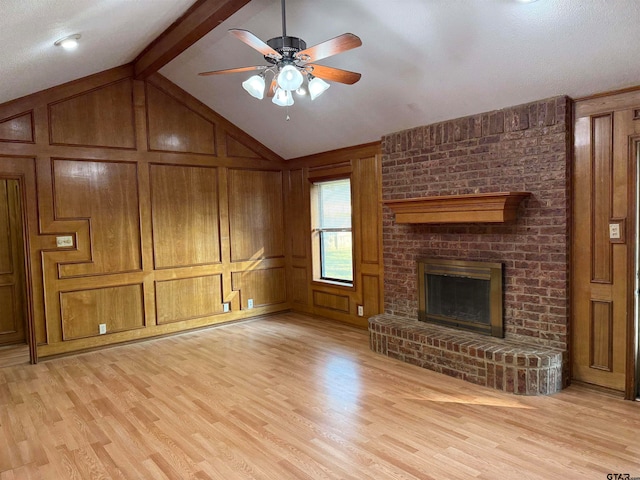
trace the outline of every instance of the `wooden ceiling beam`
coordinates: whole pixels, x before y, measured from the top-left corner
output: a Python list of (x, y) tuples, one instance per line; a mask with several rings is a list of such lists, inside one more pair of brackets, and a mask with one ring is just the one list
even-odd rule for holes
[(156, 72), (236, 12), (251, 0), (197, 0), (187, 11), (144, 49), (134, 61), (135, 79), (142, 80)]

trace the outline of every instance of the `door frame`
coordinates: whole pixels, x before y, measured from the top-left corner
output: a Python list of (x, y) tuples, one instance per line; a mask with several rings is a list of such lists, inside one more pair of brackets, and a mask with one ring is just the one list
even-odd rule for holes
[(640, 383), (640, 366), (638, 362), (638, 333), (638, 311), (636, 307), (636, 293), (639, 286), (638, 270), (639, 240), (637, 233), (639, 225), (638, 224), (639, 207), (638, 202), (639, 185), (638, 168), (640, 168), (640, 161), (638, 157), (640, 153), (640, 135), (631, 135), (629, 139), (629, 157), (628, 214), (629, 229), (627, 233), (630, 249), (628, 271), (628, 277), (627, 322), (627, 333), (625, 399), (632, 400), (638, 399)]
[(16, 180), (19, 186), (23, 241), (24, 259), (24, 275), (26, 327), (26, 338), (30, 355), (30, 363), (34, 365), (38, 361), (36, 337), (34, 319), (31, 247), (31, 233), (37, 233), (36, 181), (35, 172), (35, 159), (31, 157), (23, 157), (15, 156), (7, 157), (0, 155), (0, 179)]

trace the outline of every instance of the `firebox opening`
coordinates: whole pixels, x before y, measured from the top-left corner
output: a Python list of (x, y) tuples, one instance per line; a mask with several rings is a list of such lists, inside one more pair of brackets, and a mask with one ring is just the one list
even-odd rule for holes
[(503, 325), (502, 304), (503, 300), (502, 283), (502, 263), (475, 262), (435, 259), (422, 259), (418, 261), (419, 320), (499, 337), (503, 337)]

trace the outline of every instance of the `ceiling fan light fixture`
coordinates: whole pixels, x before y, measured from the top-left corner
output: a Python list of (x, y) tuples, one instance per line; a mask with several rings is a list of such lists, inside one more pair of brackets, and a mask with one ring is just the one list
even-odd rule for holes
[(277, 88), (274, 96), (272, 100), (273, 103), (279, 106), (293, 106), (294, 102), (293, 96), (290, 91), (281, 88)]
[(287, 63), (280, 71), (277, 78), (277, 82), (279, 87), (285, 90), (290, 91), (295, 91), (302, 85), (304, 78), (301, 72), (293, 65)]
[(310, 76), (310, 78), (308, 86), (309, 94), (312, 101), (314, 100), (330, 87), (330, 84), (321, 79), (317, 77)]
[(251, 96), (260, 100), (264, 98), (265, 87), (265, 83), (264, 74), (254, 75), (248, 79), (241, 83), (244, 90), (248, 92)]
[[(310, 73), (316, 72), (318, 76), (340, 83), (351, 85), (359, 81), (362, 74), (314, 63), (315, 62), (361, 46), (362, 42), (359, 37), (351, 33), (345, 33), (310, 47), (300, 38), (286, 35), (285, 0), (281, 0), (282, 22), (282, 35), (270, 39), (265, 42), (247, 30), (235, 28), (229, 30), (229, 33), (262, 55), (269, 65), (258, 65), (203, 72), (198, 73), (202, 76), (258, 71), (262, 73), (253, 76), (242, 83), (242, 87), (252, 96), (259, 99), (270, 97), (275, 105), (288, 107), (294, 104), (294, 92), (302, 97), (308, 93), (312, 101), (329, 88), (330, 84)], [(265, 75), (268, 71), (271, 81), (269, 87), (265, 90)], [(303, 85), (307, 77), (307, 85)]]

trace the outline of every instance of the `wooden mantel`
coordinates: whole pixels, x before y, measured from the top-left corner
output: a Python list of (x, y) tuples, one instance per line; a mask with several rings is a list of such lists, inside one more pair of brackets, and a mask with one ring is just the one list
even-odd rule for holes
[(384, 204), (390, 207), (395, 214), (395, 223), (502, 223), (515, 220), (518, 206), (523, 199), (529, 196), (531, 192), (499, 192), (497, 193), (485, 193), (416, 198), (395, 200), (385, 200)]

